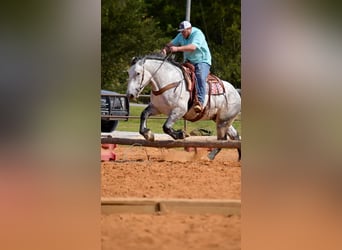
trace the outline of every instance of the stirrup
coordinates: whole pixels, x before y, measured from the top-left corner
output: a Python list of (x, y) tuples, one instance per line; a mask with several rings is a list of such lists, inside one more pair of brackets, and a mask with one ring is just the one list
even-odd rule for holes
[(202, 110), (202, 108), (200, 104), (198, 104), (194, 106), (194, 110), (196, 113), (200, 113)]

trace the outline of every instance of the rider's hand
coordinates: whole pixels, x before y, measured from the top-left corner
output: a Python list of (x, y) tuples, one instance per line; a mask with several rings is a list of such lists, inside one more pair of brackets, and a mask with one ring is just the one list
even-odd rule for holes
[(176, 46), (170, 46), (169, 49), (171, 53), (178, 52), (178, 47)]
[(166, 55), (167, 53), (166, 49), (164, 47), (161, 51), (161, 54)]

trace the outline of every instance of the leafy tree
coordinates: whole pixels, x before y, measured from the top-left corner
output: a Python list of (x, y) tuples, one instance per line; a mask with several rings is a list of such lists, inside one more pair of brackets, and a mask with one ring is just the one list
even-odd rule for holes
[(152, 18), (147, 15), (145, 5), (143, 0), (102, 0), (102, 18), (101, 47), (102, 53), (101, 57), (102, 65), (102, 76), (101, 85), (102, 89), (112, 90), (123, 93), (126, 91), (127, 71), (132, 57), (147, 54), (152, 52), (157, 48), (161, 48), (166, 41), (156, 22)]
[(205, 23), (204, 27), (207, 33), (208, 42), (211, 49), (213, 60), (211, 70), (216, 74), (222, 78), (229, 81), (237, 87), (241, 87), (241, 11), (240, 0), (221, 0), (217, 1), (207, 1), (210, 5), (206, 7), (210, 10), (211, 15), (216, 18), (202, 18)]

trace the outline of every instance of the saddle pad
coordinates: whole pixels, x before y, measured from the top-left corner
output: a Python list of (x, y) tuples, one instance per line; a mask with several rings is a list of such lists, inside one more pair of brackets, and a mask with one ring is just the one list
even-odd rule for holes
[[(225, 91), (222, 85), (218, 82), (208, 82), (207, 87), (207, 93), (211, 93), (211, 95), (220, 95), (225, 93)], [(211, 92), (209, 92), (209, 91), (209, 86), (210, 84)]]

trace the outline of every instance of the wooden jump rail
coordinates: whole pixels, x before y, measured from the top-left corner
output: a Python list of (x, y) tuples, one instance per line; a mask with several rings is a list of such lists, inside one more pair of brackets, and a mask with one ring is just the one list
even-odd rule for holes
[(169, 199), (153, 198), (149, 199), (145, 198), (101, 198), (101, 213), (107, 215), (117, 213), (142, 213), (147, 214), (175, 212), (190, 214), (219, 214), (227, 216), (232, 215), (241, 215), (241, 200), (203, 199)]
[(168, 136), (169, 139), (163, 138), (156, 138), (154, 142), (148, 141), (138, 134), (134, 137), (126, 136), (110, 136), (101, 138), (101, 144), (111, 144), (132, 145), (136, 145), (148, 147), (162, 147), (167, 148), (184, 147), (207, 148), (236, 148), (241, 149), (241, 141), (233, 140), (217, 140), (216, 136), (191, 136), (184, 139), (178, 140), (174, 140)]

